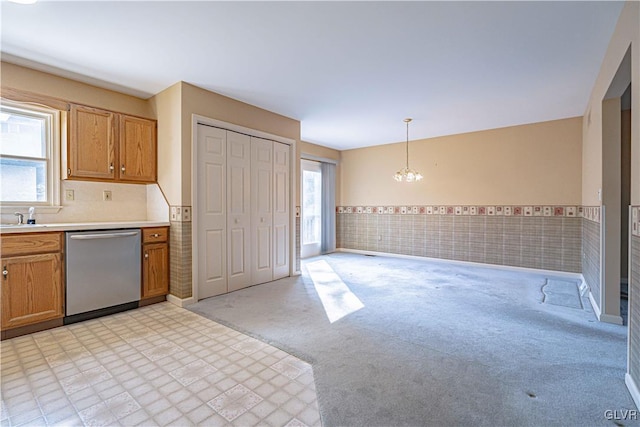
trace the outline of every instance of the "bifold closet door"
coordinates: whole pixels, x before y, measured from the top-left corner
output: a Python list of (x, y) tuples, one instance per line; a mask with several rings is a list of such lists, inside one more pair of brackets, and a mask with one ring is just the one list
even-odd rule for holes
[(228, 291), (233, 291), (252, 285), (251, 262), (251, 252), (250, 248), (251, 240), (251, 184), (251, 137), (238, 133), (227, 131), (227, 259)]
[(251, 245), (252, 251), (252, 263), (253, 285), (273, 281), (273, 203), (274, 199), (273, 184), (273, 141), (251, 137), (251, 181), (252, 241)]
[(273, 142), (273, 181), (274, 193), (273, 202), (274, 206), (273, 223), (273, 280), (289, 276), (289, 268), (290, 232), (289, 228), (290, 220), (290, 181), (289, 177), (290, 165), (290, 147), (284, 143)]
[(198, 125), (197, 151), (198, 165), (197, 179), (198, 191), (197, 197), (198, 233), (198, 298), (202, 299), (228, 292), (227, 285), (227, 239), (226, 162), (227, 144), (226, 131), (221, 129), (203, 125)]

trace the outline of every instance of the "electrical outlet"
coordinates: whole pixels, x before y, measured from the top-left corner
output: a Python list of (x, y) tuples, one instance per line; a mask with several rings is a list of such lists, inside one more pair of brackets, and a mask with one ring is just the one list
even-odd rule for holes
[(299, 218), (300, 216), (300, 206), (296, 206), (296, 209), (295, 214), (296, 218)]
[(106, 201), (112, 201), (112, 192), (108, 190), (104, 190), (103, 193), (103, 200)]
[(189, 207), (183, 207), (182, 210), (182, 220), (186, 222), (192, 221), (191, 220), (191, 208)]
[(69, 201), (73, 201), (74, 199), (74, 190), (70, 189), (66, 189), (68, 190), (65, 190), (65, 200)]

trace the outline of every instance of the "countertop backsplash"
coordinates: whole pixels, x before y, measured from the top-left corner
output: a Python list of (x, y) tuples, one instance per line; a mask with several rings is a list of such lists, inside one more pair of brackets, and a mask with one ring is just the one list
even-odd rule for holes
[[(62, 208), (56, 213), (46, 212), (36, 206), (34, 217), (37, 223), (49, 224), (68, 223), (103, 222), (126, 221), (169, 221), (169, 208), (157, 184), (133, 184), (79, 181), (69, 181), (61, 181), (60, 202)], [(1, 223), (16, 223), (17, 219), (12, 212), (7, 212), (7, 207), (3, 206), (3, 213), (0, 218)], [(23, 213), (25, 223), (28, 217), (27, 207), (10, 210)], [(105, 200), (104, 191), (109, 191), (111, 200)], [(73, 191), (73, 201), (67, 193)]]

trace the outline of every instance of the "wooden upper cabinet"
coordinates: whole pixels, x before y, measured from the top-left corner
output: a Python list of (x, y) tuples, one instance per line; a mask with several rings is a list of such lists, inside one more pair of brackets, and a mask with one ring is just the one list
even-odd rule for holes
[(156, 128), (156, 121), (126, 115), (104, 110), (72, 104), (70, 110), (69, 138), (67, 150), (63, 158), (66, 163), (65, 178), (71, 179), (151, 183), (156, 182), (157, 145)]
[(116, 128), (117, 114), (109, 111), (75, 105), (71, 105), (69, 145), (67, 156), (68, 178), (103, 179), (112, 180), (116, 178), (115, 168)]
[(145, 182), (156, 182), (156, 125), (155, 121), (122, 115), (120, 118), (120, 142), (119, 146), (120, 152), (119, 179), (122, 181)]

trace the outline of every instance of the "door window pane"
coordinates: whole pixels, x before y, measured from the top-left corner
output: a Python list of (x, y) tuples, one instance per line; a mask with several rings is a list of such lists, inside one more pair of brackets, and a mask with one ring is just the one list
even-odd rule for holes
[(318, 243), (321, 241), (321, 172), (303, 170), (303, 191), (302, 193), (304, 198), (303, 203), (303, 244)]

